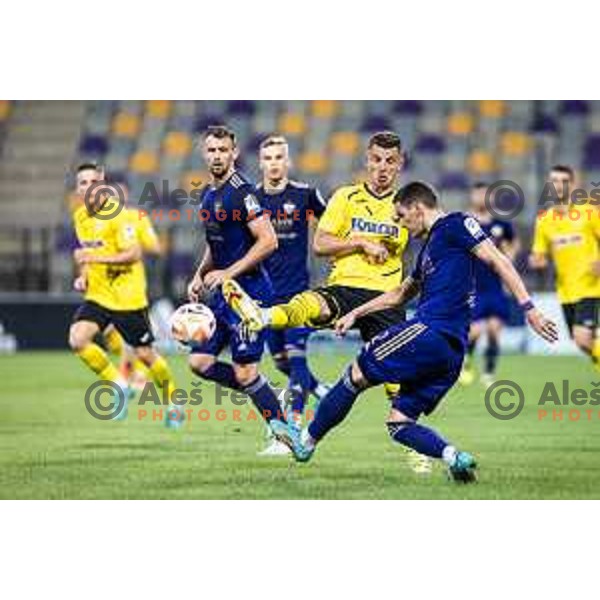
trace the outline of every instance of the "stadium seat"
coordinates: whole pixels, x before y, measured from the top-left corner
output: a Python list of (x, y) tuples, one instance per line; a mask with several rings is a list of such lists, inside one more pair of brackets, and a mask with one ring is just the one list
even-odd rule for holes
[(237, 116), (250, 117), (254, 114), (255, 110), (255, 102), (248, 100), (234, 100), (228, 102), (226, 111), (228, 115)]
[(163, 144), (163, 150), (166, 155), (175, 156), (187, 156), (190, 152), (192, 148), (192, 139), (187, 133), (179, 131), (172, 131), (165, 136)]
[(352, 156), (358, 153), (360, 146), (360, 138), (355, 132), (349, 131), (340, 131), (333, 134), (331, 138), (331, 147), (334, 153), (342, 154)]
[(558, 125), (556, 119), (552, 116), (548, 114), (544, 113), (537, 113), (534, 118), (531, 124), (530, 129), (533, 133), (546, 134), (554, 134), (558, 132)]
[(306, 129), (306, 122), (304, 116), (301, 114), (286, 113), (280, 118), (279, 127), (283, 135), (294, 136), (299, 136), (305, 133)]
[(134, 173), (147, 174), (157, 172), (159, 164), (157, 155), (149, 151), (140, 150), (131, 157), (130, 168)]
[(360, 127), (361, 131), (367, 133), (375, 133), (381, 131), (386, 131), (391, 129), (390, 121), (387, 117), (378, 115), (373, 115), (367, 117), (362, 123)]
[(474, 126), (474, 120), (470, 113), (462, 112), (460, 113), (454, 113), (448, 116), (447, 130), (450, 135), (459, 136), (466, 136), (472, 133)]
[(393, 104), (393, 113), (400, 115), (406, 115), (411, 116), (416, 118), (422, 113), (423, 109), (423, 105), (421, 101), (411, 100), (403, 100), (401, 101), (395, 101)]
[(482, 117), (494, 118), (498, 119), (504, 116), (506, 109), (506, 105), (505, 101), (497, 100), (483, 100), (479, 102), (479, 111)]
[(584, 168), (588, 170), (596, 170), (600, 169), (600, 135), (592, 135), (587, 138), (584, 146), (583, 163)]
[(97, 135), (85, 135), (80, 143), (79, 150), (80, 154), (90, 157), (102, 158), (109, 151), (109, 143), (105, 137)]
[(316, 100), (311, 103), (311, 109), (312, 115), (318, 118), (327, 119), (332, 119), (338, 114), (339, 106), (338, 102), (333, 100)]
[(8, 116), (10, 112), (10, 100), (0, 100), (0, 121), (5, 121)]
[(530, 151), (532, 145), (530, 137), (526, 133), (518, 132), (507, 132), (502, 135), (500, 145), (502, 153), (515, 156), (521, 156)]
[(447, 172), (442, 174), (438, 182), (438, 187), (444, 190), (468, 190), (470, 184), (468, 175), (461, 171), (457, 171), (453, 172)]
[(114, 116), (112, 124), (112, 130), (115, 136), (119, 136), (133, 138), (139, 134), (141, 122), (139, 116), (125, 112), (121, 112)]
[(443, 137), (436, 135), (430, 134), (428, 135), (421, 135), (417, 140), (415, 151), (420, 153), (439, 154), (443, 153), (446, 148), (446, 143)]
[(584, 100), (566, 100), (561, 102), (560, 107), (560, 112), (564, 115), (581, 116), (585, 116), (589, 113), (589, 108), (588, 103)]
[(157, 118), (164, 119), (168, 117), (170, 113), (172, 102), (167, 100), (150, 100), (146, 102), (146, 113), (148, 116)]
[(495, 169), (495, 163), (494, 158), (491, 154), (484, 151), (474, 150), (468, 158), (468, 168), (471, 173), (479, 175), (487, 175), (493, 173)]
[(298, 162), (298, 165), (301, 170), (307, 174), (319, 174), (324, 173), (327, 167), (327, 159), (323, 154), (315, 152), (309, 152), (301, 155)]

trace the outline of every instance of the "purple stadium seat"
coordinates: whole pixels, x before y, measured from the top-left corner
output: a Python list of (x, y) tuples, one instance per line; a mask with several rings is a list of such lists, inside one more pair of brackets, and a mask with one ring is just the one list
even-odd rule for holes
[(420, 115), (422, 111), (422, 105), (421, 101), (415, 100), (399, 100), (394, 102), (394, 111), (396, 114), (407, 115)]
[(587, 101), (581, 100), (566, 100), (561, 103), (560, 111), (564, 115), (584, 116), (588, 114), (589, 110), (589, 106)]
[(255, 112), (255, 105), (253, 101), (247, 100), (233, 100), (228, 103), (227, 108), (228, 115), (248, 116), (252, 116)]
[(447, 172), (442, 174), (438, 182), (438, 188), (449, 190), (465, 190), (469, 188), (469, 177), (465, 173), (456, 171), (457, 172)]
[(427, 134), (419, 136), (415, 146), (415, 151), (432, 154), (440, 154), (444, 152), (446, 144), (443, 137), (433, 134)]
[(206, 130), (209, 126), (214, 125), (219, 125), (224, 123), (225, 119), (221, 116), (203, 116), (198, 118), (195, 124), (194, 129), (195, 133), (200, 133)]
[(600, 135), (592, 135), (587, 138), (584, 147), (584, 169), (588, 170), (592, 170), (600, 168)]
[(391, 126), (387, 118), (380, 116), (374, 115), (369, 117), (365, 120), (361, 126), (361, 131), (368, 133), (390, 130)]
[(535, 116), (530, 128), (533, 133), (556, 133), (558, 130), (558, 126), (556, 121), (551, 116), (546, 114), (540, 113)]
[(109, 147), (108, 141), (104, 137), (97, 135), (86, 135), (81, 141), (79, 150), (80, 154), (102, 156), (108, 153)]
[(266, 136), (267, 135), (254, 135), (249, 140), (246, 145), (246, 151), (253, 154), (258, 152), (261, 143)]

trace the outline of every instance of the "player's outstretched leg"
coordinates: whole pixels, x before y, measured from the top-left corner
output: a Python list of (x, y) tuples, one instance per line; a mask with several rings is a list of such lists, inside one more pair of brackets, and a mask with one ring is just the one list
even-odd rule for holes
[(287, 329), (300, 327), (311, 326), (321, 321), (327, 320), (328, 314), (328, 309), (326, 304), (319, 294), (309, 290), (296, 295), (288, 302), (268, 308), (261, 308), (243, 289), (235, 280), (227, 280), (223, 283), (222, 291), (226, 301), (232, 309), (240, 318), (250, 331), (259, 331), (267, 327), (275, 329)]
[(447, 464), (449, 476), (455, 481), (467, 483), (476, 481), (476, 461), (472, 455), (463, 451), (459, 451), (438, 434), (434, 429), (420, 424), (394, 408), (386, 425), (390, 436), (392, 440), (423, 455), (443, 460)]

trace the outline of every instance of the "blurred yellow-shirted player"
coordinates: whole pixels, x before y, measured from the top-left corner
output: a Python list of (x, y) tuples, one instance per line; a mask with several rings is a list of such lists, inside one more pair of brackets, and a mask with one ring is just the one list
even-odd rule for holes
[(592, 357), (598, 367), (600, 364), (600, 341), (597, 337), (597, 330), (599, 326), (600, 296), (600, 213), (595, 205), (573, 205), (568, 200), (568, 194), (574, 189), (575, 177), (573, 169), (563, 165), (557, 165), (550, 170), (550, 180), (563, 203), (559, 203), (537, 218), (530, 264), (533, 268), (540, 269), (547, 267), (549, 257), (555, 265), (557, 294), (572, 338), (580, 349)]
[[(101, 347), (94, 343), (94, 337), (112, 325), (128, 345), (132, 347), (136, 357), (145, 364), (158, 388), (165, 388), (169, 398), (175, 386), (167, 362), (151, 347), (154, 339), (148, 317), (145, 270), (142, 260), (142, 248), (130, 213), (124, 210), (110, 218), (98, 218), (109, 216), (114, 199), (104, 196), (93, 199), (95, 204), (92, 211), (84, 203), (75, 210), (73, 217), (76, 232), (80, 248), (73, 254), (82, 271), (75, 283), (75, 288), (84, 293), (84, 302), (77, 311), (70, 329), (69, 340), (71, 348), (100, 379), (114, 381), (128, 396), (128, 386)], [(90, 187), (103, 180), (102, 169), (92, 164), (84, 164), (77, 170), (77, 192), (82, 199)], [(179, 423), (183, 414), (178, 412), (175, 419), (172, 410), (167, 410), (167, 424)], [(127, 414), (124, 409), (117, 418), (122, 418)]]

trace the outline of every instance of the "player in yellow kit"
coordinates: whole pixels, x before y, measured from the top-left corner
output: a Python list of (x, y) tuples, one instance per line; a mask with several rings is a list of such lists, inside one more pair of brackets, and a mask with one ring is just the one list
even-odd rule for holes
[(529, 262), (532, 268), (542, 269), (547, 267), (549, 257), (555, 265), (557, 294), (571, 335), (575, 343), (582, 351), (591, 356), (596, 366), (600, 368), (600, 340), (596, 334), (599, 324), (600, 296), (600, 214), (595, 205), (573, 205), (568, 198), (575, 185), (575, 175), (572, 167), (557, 165), (550, 170), (550, 179), (561, 201), (537, 218), (532, 251)]
[[(392, 132), (380, 132), (370, 137), (366, 152), (367, 182), (342, 187), (334, 193), (318, 223), (313, 243), (315, 253), (332, 259), (332, 270), (325, 286), (297, 294), (289, 302), (268, 308), (260, 308), (236, 282), (231, 280), (224, 282), (223, 291), (225, 298), (249, 330), (256, 331), (265, 328), (282, 329), (306, 326), (319, 328), (332, 326), (340, 317), (378, 296), (399, 286), (403, 277), (403, 256), (408, 240), (408, 231), (399, 224), (393, 203), (398, 177), (405, 160), (400, 137)], [(366, 343), (391, 326), (405, 320), (405, 311), (397, 306), (359, 318), (355, 325)], [(413, 469), (418, 472), (430, 472), (430, 464), (428, 458), (413, 455)], [(391, 398), (399, 392), (399, 385), (386, 384), (386, 394)]]
[[(335, 192), (319, 222), (313, 244), (316, 254), (330, 257), (334, 264), (326, 286), (303, 292), (293, 297), (289, 302), (261, 310), (234, 281), (226, 282), (223, 289), (230, 304), (250, 330), (259, 330), (265, 327), (280, 329), (305, 326), (329, 327), (342, 315), (377, 296), (398, 286), (402, 279), (402, 256), (408, 240), (408, 233), (396, 220), (393, 204), (398, 175), (404, 162), (400, 138), (390, 131), (373, 135), (369, 142), (366, 162), (368, 177), (365, 183), (342, 187)], [(379, 312), (358, 320), (357, 325), (363, 339), (367, 341), (393, 324), (404, 320), (404, 312), (398, 308)]]
[[(69, 333), (69, 342), (72, 349), (100, 379), (114, 382), (120, 389), (119, 394), (127, 398), (129, 392), (127, 384), (102, 348), (94, 343), (94, 337), (112, 324), (128, 345), (132, 347), (136, 356), (146, 365), (156, 385), (170, 396), (175, 386), (167, 362), (151, 347), (154, 339), (148, 317), (145, 272), (142, 260), (142, 251), (129, 215), (124, 210), (111, 216), (114, 199), (102, 193), (86, 204), (82, 204), (73, 215), (76, 233), (80, 247), (73, 255), (80, 268), (80, 273), (75, 282), (75, 288), (84, 293), (84, 302), (76, 312)], [(101, 169), (92, 164), (84, 164), (77, 169), (77, 192), (82, 199), (91, 187), (103, 180), (104, 175)], [(181, 422), (183, 412), (166, 409), (167, 425), (175, 425)], [(127, 403), (115, 418), (125, 418)]]
[[(141, 390), (151, 376), (145, 364), (138, 358), (130, 347), (124, 343), (122, 338), (111, 323), (103, 333), (103, 337), (110, 352), (120, 358), (120, 370), (122, 375), (134, 389)], [(130, 224), (134, 230), (143, 255), (158, 256), (162, 253), (160, 242), (151, 220), (146, 213), (128, 205), (129, 192), (127, 184), (121, 180), (117, 180), (116, 182), (125, 203), (124, 211), (129, 219)]]

